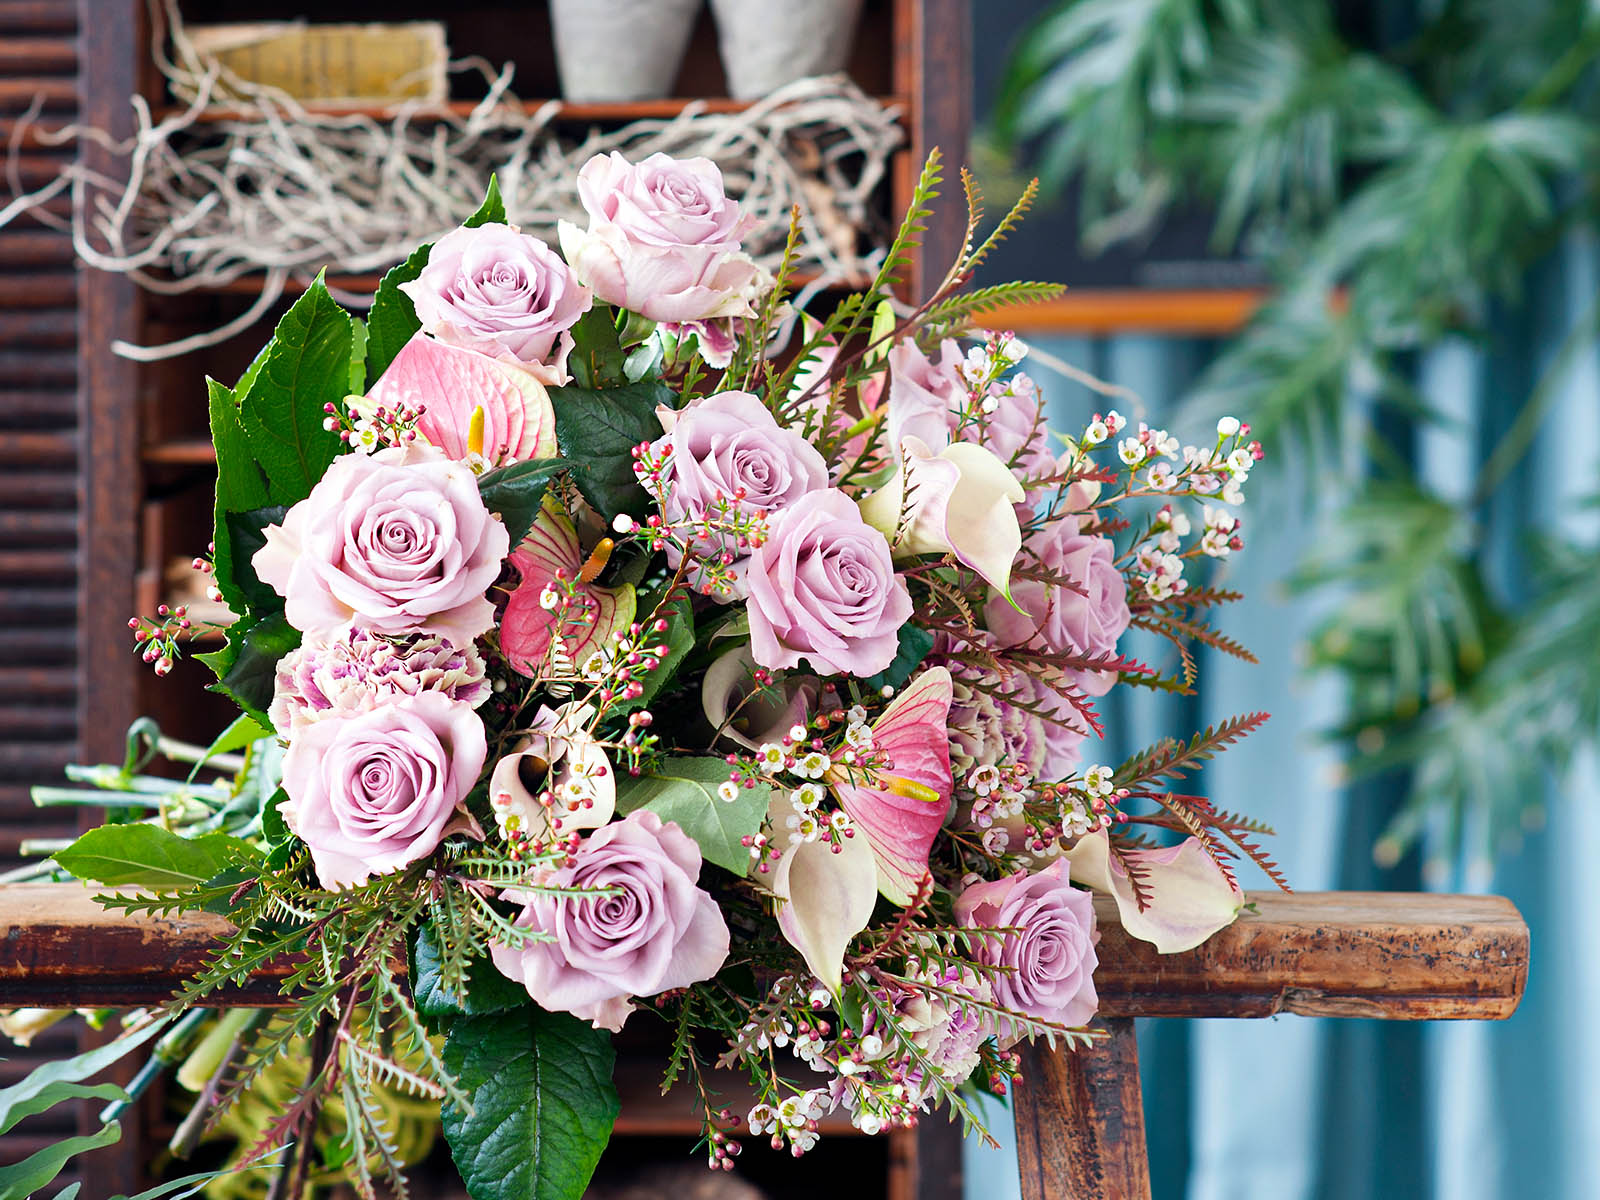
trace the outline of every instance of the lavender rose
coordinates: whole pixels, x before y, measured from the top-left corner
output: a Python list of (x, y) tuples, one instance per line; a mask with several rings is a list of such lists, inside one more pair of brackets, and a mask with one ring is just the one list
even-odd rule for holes
[[(1055, 457), (1050, 450), (1050, 435), (1036, 386), (1030, 377), (1020, 372), (992, 385), (982, 405), (975, 406), (960, 370), (963, 357), (958, 341), (949, 338), (940, 343), (937, 362), (924, 353), (909, 338), (895, 345), (888, 353), (890, 387), (889, 434), (896, 454), (904, 436), (914, 436), (936, 451), (949, 444), (961, 424), (961, 439), (982, 444), (1023, 479), (1040, 479), (1055, 473)], [(962, 425), (960, 415), (974, 410), (974, 418)]]
[(619, 889), (614, 895), (577, 898), (531, 895), (515, 923), (553, 935), (553, 941), (534, 941), (517, 950), (500, 944), (491, 948), (492, 961), (504, 975), (523, 984), (535, 1002), (548, 1010), (569, 1012), (599, 1027), (619, 1032), (631, 1011), (630, 997), (651, 995), (711, 978), (728, 958), (729, 931), (714, 899), (696, 886), (702, 860), (698, 847), (675, 823), (664, 823), (654, 812), (639, 810), (592, 833), (576, 853), (574, 864), (551, 874), (551, 886)]
[(487, 753), (484, 726), (472, 709), (435, 691), (392, 699), (370, 712), (349, 716), (333, 716), (298, 728), (283, 759), (283, 785), (290, 798), (279, 805), (289, 827), (309, 845), (318, 877), (329, 889), (359, 885), (371, 876), (392, 872), (432, 852), (483, 768)]
[(251, 559), (258, 576), (285, 598), (288, 623), (306, 635), (329, 636), (347, 626), (394, 636), (426, 631), (464, 647), (493, 625), (494, 609), (483, 593), (496, 580), (510, 545), (506, 529), (483, 505), (472, 470), (433, 451), (414, 449), (347, 455), (336, 460), (306, 499), (291, 507), (282, 525), (266, 528), (266, 543)]
[(580, 285), (564, 261), (547, 244), (508, 225), (491, 223), (452, 231), (434, 244), (420, 277), (399, 286), (411, 298), (423, 330), (442, 341), (527, 365), (548, 385), (568, 383), (565, 362), (574, 342), (568, 330), (591, 306), (591, 292)]
[(887, 356), (889, 383), (888, 430), (891, 450), (898, 458), (902, 439), (908, 435), (918, 438), (935, 452), (948, 445), (959, 415), (968, 407), (969, 396), (958, 369), (963, 357), (958, 341), (947, 339), (941, 343), (937, 363), (924, 354), (911, 339), (905, 339), (891, 348)]
[[(1003, 646), (1023, 645), (1056, 653), (1096, 657), (1112, 653), (1131, 620), (1124, 577), (1115, 565), (1115, 551), (1109, 538), (1078, 532), (1077, 518), (1068, 517), (1055, 521), (1030, 538), (1025, 548), (1043, 569), (1075, 583), (1083, 592), (1037, 579), (1022, 579), (1013, 583), (1012, 596), (1021, 612), (997, 595), (991, 598), (986, 610), (990, 631)], [(1091, 695), (1103, 695), (1116, 680), (1114, 671), (1072, 671), (1076, 684)]]
[(720, 318), (747, 318), (756, 315), (754, 305), (771, 277), (740, 250), (740, 239), (751, 223), (725, 192), (719, 168), (707, 158), (674, 159), (658, 152), (635, 165), (616, 152), (591, 158), (578, 173), (578, 194), (591, 220), (587, 232), (563, 221), (558, 228), (561, 247), (574, 271), (604, 301), (662, 323), (685, 324)]
[(864, 522), (854, 502), (842, 492), (832, 489), (809, 494), (804, 504), (784, 510), (769, 526), (767, 538), (751, 555), (747, 575), (752, 655), (758, 664), (772, 669), (792, 667), (805, 657), (818, 672), (869, 676), (886, 669), (898, 650), (898, 629), (910, 618), (913, 606), (904, 582), (895, 574), (890, 548), (884, 536)]
[[(1090, 893), (1071, 886), (1063, 859), (1034, 874), (1019, 873), (997, 881), (979, 883), (966, 888), (956, 900), (955, 913), (960, 923), (973, 928), (1013, 928), (1017, 932), (978, 939), (977, 952), (981, 962), (1010, 969), (991, 978), (995, 1004), (1044, 1021), (1074, 1027), (1088, 1023), (1099, 1006), (1091, 975), (1097, 966), (1095, 916)], [(1013, 1022), (1001, 1019), (995, 1031), (1003, 1045), (1017, 1040), (1023, 1035)]]
[[(674, 524), (713, 516), (726, 520), (728, 511), (714, 511), (719, 496), (746, 520), (761, 511), (770, 517), (796, 503), (802, 496), (828, 487), (828, 467), (819, 452), (800, 434), (784, 429), (756, 396), (742, 392), (723, 392), (695, 401), (681, 411), (660, 410), (660, 417), (666, 433), (651, 446), (657, 455), (668, 454), (659, 482), (654, 483), (664, 518)], [(733, 597), (746, 595), (744, 583), (749, 553), (732, 535), (715, 534), (698, 538), (697, 551), (707, 556), (725, 552), (733, 556), (729, 568), (735, 580)], [(670, 563), (675, 568), (682, 556), (676, 545), (667, 548)]]
[(482, 658), (471, 645), (461, 650), (442, 638), (427, 635), (393, 639), (360, 629), (345, 631), (332, 638), (311, 638), (279, 661), (276, 671), (275, 694), (268, 716), (279, 733), (288, 736), (294, 726), (330, 716), (344, 716), (370, 711), (397, 698), (433, 690), (473, 709), (487, 698), (490, 690)]

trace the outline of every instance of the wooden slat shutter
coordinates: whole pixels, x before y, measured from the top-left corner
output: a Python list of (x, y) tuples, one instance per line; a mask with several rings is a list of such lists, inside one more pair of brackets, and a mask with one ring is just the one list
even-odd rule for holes
[[(71, 835), (76, 815), (69, 810), (37, 811), (28, 798), (31, 784), (61, 781), (63, 765), (83, 756), (80, 723), (79, 587), (81, 434), (78, 356), (78, 284), (70, 235), (25, 218), (0, 230), (0, 869), (15, 865), (22, 840)], [(78, 15), (75, 0), (8, 0), (0, 5), (0, 148), (9, 147), (16, 120), (41, 96), (43, 125), (61, 126), (78, 118)], [(0, 1162), (13, 1162), (78, 1130), (75, 1108), (62, 1106), (23, 1123), (0, 1139)], [(16, 1081), (41, 1061), (74, 1051), (78, 1024), (69, 1022), (39, 1036), (28, 1050), (0, 1047), (0, 1088)], [(31, 190), (51, 180), (75, 152), (24, 141), (17, 162), (22, 187)], [(65, 196), (51, 211), (66, 215)]]

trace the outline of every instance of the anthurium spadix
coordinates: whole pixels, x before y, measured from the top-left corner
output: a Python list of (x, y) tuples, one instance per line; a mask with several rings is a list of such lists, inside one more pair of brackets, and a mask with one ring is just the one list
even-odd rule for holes
[(1128, 934), (1151, 943), (1160, 954), (1174, 953), (1194, 948), (1234, 920), (1245, 901), (1244, 893), (1224, 875), (1198, 840), (1192, 836), (1173, 847), (1127, 850), (1126, 857), (1137, 865), (1147, 904), (1141, 909), (1126, 868), (1110, 850), (1108, 831), (1102, 829), (1080, 838), (1064, 856), (1070, 863), (1070, 879), (1115, 898), (1122, 924)]
[(627, 628), (636, 617), (636, 590), (630, 585), (604, 587), (583, 581), (588, 556), (583, 552), (573, 521), (552, 498), (547, 497), (527, 534), (508, 560), (521, 575), (521, 582), (509, 598), (501, 626), (501, 648), (512, 668), (530, 677), (550, 669), (579, 670), (592, 655), (613, 645), (612, 633)]
[(863, 518), (887, 537), (896, 557), (949, 552), (1008, 598), (1010, 570), (1021, 547), (1022, 535), (1014, 505), (1024, 501), (1025, 490), (1004, 462), (987, 448), (971, 442), (953, 442), (935, 454), (926, 443), (909, 434), (902, 439), (900, 469), (878, 490), (859, 502)]
[[(418, 333), (403, 346), (365, 398), (352, 406), (365, 416), (377, 408), (422, 410), (416, 428), (419, 435), (454, 459), (466, 459), (472, 452), (480, 455), (493, 467), (557, 455), (554, 409), (544, 384), (528, 368), (475, 351), (447, 344)], [(475, 427), (482, 432), (478, 447), (469, 446), (469, 431)]]
[(953, 787), (949, 753), (948, 715), (954, 689), (948, 669), (939, 666), (920, 673), (890, 704), (872, 727), (872, 756), (885, 760), (885, 765), (870, 772), (836, 763), (825, 777), (856, 830), (872, 850), (879, 892), (896, 904), (909, 904), (927, 872), (931, 847), (948, 814)]

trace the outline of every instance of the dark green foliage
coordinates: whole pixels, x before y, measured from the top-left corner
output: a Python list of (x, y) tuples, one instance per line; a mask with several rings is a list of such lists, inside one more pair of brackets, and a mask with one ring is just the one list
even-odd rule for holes
[(457, 989), (447, 984), (442, 969), (444, 955), (437, 930), (431, 922), (419, 923), (411, 948), (411, 987), (417, 1010), (425, 1018), (435, 1021), (463, 1016), (478, 1016), (502, 1012), (527, 1005), (529, 997), (522, 986), (500, 974), (485, 957), (469, 956), (464, 988)]
[(241, 631), (231, 629), (225, 655), (204, 656), (216, 669), (220, 664), (219, 681), (212, 688), (230, 697), (248, 714), (264, 725), (271, 725), (266, 713), (272, 701), (276, 666), (279, 659), (299, 645), (301, 633), (290, 626), (283, 614), (273, 614)]
[(609, 1034), (569, 1015), (547, 1013), (529, 1004), (511, 1012), (455, 1019), (448, 1028), (443, 1058), (471, 1106), (448, 1101), (443, 1108), (444, 1132), (471, 1200), (579, 1200), (607, 1143), (620, 1106), (611, 1076), (615, 1057)]
[(656, 413), (657, 406), (673, 406), (674, 391), (661, 383), (644, 382), (594, 391), (577, 385), (549, 389), (555, 413), (558, 444), (581, 495), (608, 521), (621, 512), (637, 516), (644, 513), (648, 500), (634, 473), (633, 448), (661, 436), (661, 425)]
[(499, 514), (508, 531), (511, 546), (515, 547), (527, 533), (537, 515), (549, 482), (570, 465), (563, 459), (523, 461), (488, 473), (479, 479), (480, 494), (488, 511)]
[(431, 249), (430, 243), (417, 249), (403, 262), (390, 269), (381, 280), (368, 316), (365, 367), (366, 385), (370, 388), (381, 376), (405, 344), (421, 328), (411, 298), (400, 290), (399, 285), (417, 279), (427, 263)]
[(897, 689), (904, 685), (932, 648), (934, 641), (934, 636), (922, 627), (907, 623), (897, 631), (898, 647), (895, 657), (884, 671), (863, 680), (862, 687), (875, 691), (885, 686)]
[(281, 505), (259, 507), (245, 512), (230, 511), (220, 514), (226, 529), (231, 558), (231, 572), (233, 585), (252, 614), (263, 615), (282, 610), (284, 598), (258, 578), (252, 564), (253, 555), (266, 544), (265, 530), (270, 525), (281, 525), (288, 510)]

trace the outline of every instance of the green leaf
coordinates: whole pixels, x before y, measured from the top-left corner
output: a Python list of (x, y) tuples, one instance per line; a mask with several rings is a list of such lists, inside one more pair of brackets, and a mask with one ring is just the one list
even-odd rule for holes
[(489, 512), (499, 514), (508, 531), (511, 546), (515, 548), (527, 534), (539, 510), (549, 481), (570, 466), (563, 458), (519, 462), (486, 474), (479, 479), (480, 494)]
[(0, 1134), (17, 1122), (12, 1115), (21, 1106), (31, 1104), (40, 1093), (62, 1082), (79, 1082), (98, 1073), (154, 1037), (166, 1027), (167, 1022), (162, 1019), (135, 1033), (124, 1035), (103, 1045), (69, 1058), (47, 1062), (36, 1068), (17, 1083), (0, 1091)]
[(233, 652), (226, 658), (219, 656), (217, 662), (226, 662), (225, 672), (211, 689), (230, 697), (248, 714), (265, 726), (271, 726), (267, 712), (273, 697), (277, 662), (286, 654), (298, 646), (301, 636), (280, 613), (265, 618), (238, 632), (230, 630), (227, 649)]
[(273, 588), (261, 581), (253, 566), (252, 558), (266, 543), (265, 529), (270, 525), (282, 525), (288, 510), (284, 505), (270, 505), (243, 511), (219, 512), (219, 524), (225, 526), (230, 555), (232, 582), (252, 615), (265, 615), (283, 610), (284, 600)]
[(475, 228), (487, 223), (506, 224), (506, 215), (496, 176), (491, 173), (484, 200), (477, 211), (463, 222), (464, 228)]
[(271, 728), (263, 725), (250, 716), (242, 715), (236, 718), (206, 749), (200, 766), (217, 755), (231, 753), (241, 750), (258, 740), (275, 736)]
[(58, 865), (77, 878), (110, 887), (136, 886), (156, 891), (178, 890), (203, 884), (227, 867), (241, 861), (260, 862), (260, 852), (248, 842), (225, 834), (213, 833), (194, 838), (184, 838), (158, 826), (140, 823), (97, 827), (84, 833), (69, 847), (53, 856)]
[(527, 1005), (513, 1012), (456, 1019), (447, 1031), (442, 1058), (472, 1103), (470, 1114), (449, 1101), (442, 1106), (443, 1129), (471, 1200), (579, 1200), (607, 1143), (620, 1106), (612, 1079), (615, 1056), (609, 1034), (571, 1016)]
[(280, 787), (263, 804), (261, 809), (262, 823), (262, 836), (273, 849), (273, 855), (269, 856), (268, 865), (272, 866), (272, 857), (276, 855), (276, 851), (289, 841), (292, 836), (278, 805), (289, 798), (285, 790)]
[(343, 448), (337, 433), (324, 429), (326, 403), (341, 404), (346, 396), (353, 338), (352, 319), (333, 299), (319, 277), (280, 320), (262, 364), (248, 391), (240, 399), (239, 413), (250, 449), (267, 474), (271, 500), (290, 505), (306, 497)]
[(738, 875), (745, 874), (750, 860), (749, 851), (740, 843), (743, 837), (756, 835), (767, 810), (769, 786), (763, 783), (753, 788), (740, 787), (734, 800), (722, 800), (717, 789), (729, 779), (729, 766), (723, 759), (712, 757), (676, 757), (665, 760), (656, 772), (636, 777), (621, 776), (617, 785), (617, 809), (624, 814), (647, 808), (666, 821), (673, 821), (698, 844), (704, 858)]
[(410, 975), (413, 999), (421, 1016), (433, 1019), (488, 1015), (522, 1007), (528, 1004), (529, 996), (524, 987), (501, 974), (488, 959), (475, 959), (468, 971), (468, 991), (466, 996), (457, 996), (445, 987), (440, 975), (440, 948), (432, 921), (420, 922), (413, 943)]
[(61, 1102), (78, 1099), (125, 1100), (129, 1097), (124, 1089), (113, 1083), (88, 1085), (76, 1082), (54, 1081), (40, 1088), (29, 1098), (12, 1103), (0, 1119), (0, 1135), (4, 1134), (24, 1119), (44, 1112)]
[(367, 319), (366, 374), (368, 388), (379, 379), (401, 349), (420, 328), (411, 298), (399, 289), (399, 285), (417, 279), (428, 262), (431, 249), (431, 244), (419, 247), (407, 259), (384, 274), (376, 293)]
[(70, 1137), (41, 1149), (20, 1162), (0, 1168), (0, 1200), (28, 1200), (39, 1190), (49, 1185), (60, 1173), (73, 1156), (115, 1144), (120, 1139), (121, 1129), (118, 1122), (112, 1121), (93, 1134)]
[(352, 338), (347, 391), (351, 394), (361, 394), (365, 389), (366, 367), (366, 357), (368, 334), (366, 323), (358, 318), (352, 318)]
[(880, 673), (862, 680), (863, 687), (877, 691), (886, 686), (898, 689), (905, 684), (930, 651), (934, 643), (933, 635), (920, 627), (907, 623), (898, 629), (898, 650), (888, 667)]
[(661, 436), (661, 424), (655, 412), (658, 405), (672, 406), (673, 390), (658, 382), (595, 390), (574, 386), (549, 389), (555, 414), (558, 445), (581, 495), (609, 522), (619, 513), (639, 514), (645, 511), (650, 501), (634, 475), (632, 450), (642, 442), (652, 441)]
[(251, 450), (241, 420), (235, 392), (217, 381), (207, 378), (211, 435), (217, 458), (217, 478), (214, 531), (215, 581), (230, 609), (242, 613), (245, 609), (244, 594), (234, 582), (234, 556), (225, 521), (225, 513), (253, 510), (267, 504), (269, 499), (267, 481)]
[(622, 348), (615, 322), (615, 311), (611, 306), (597, 302), (570, 328), (575, 343), (568, 359), (568, 368), (576, 386), (592, 390), (621, 385), (627, 382), (626, 369), (627, 356)]

